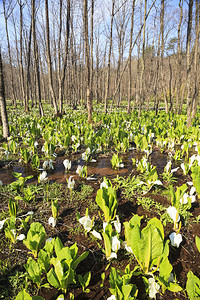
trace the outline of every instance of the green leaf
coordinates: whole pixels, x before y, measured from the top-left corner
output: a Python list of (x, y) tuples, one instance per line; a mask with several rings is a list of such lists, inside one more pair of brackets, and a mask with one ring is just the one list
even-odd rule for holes
[(111, 244), (110, 237), (104, 232), (102, 232), (103, 237), (104, 241), (106, 256), (106, 258), (109, 258), (111, 254)]
[(176, 283), (170, 283), (168, 288), (167, 289), (172, 292), (176, 293), (181, 291), (182, 289), (182, 287)]
[(127, 285), (123, 285), (122, 288), (123, 299), (128, 299), (132, 290), (133, 286), (131, 285), (125, 284)]
[(154, 217), (154, 218), (151, 219), (148, 223), (148, 225), (152, 225), (156, 227), (158, 230), (163, 240), (164, 240), (164, 229), (161, 221), (158, 219)]
[(38, 263), (39, 263), (41, 268), (46, 272), (50, 269), (50, 254), (45, 251), (41, 249), (39, 252), (38, 257)]
[(89, 285), (91, 278), (91, 272), (87, 272), (84, 276), (85, 287), (87, 287)]
[(196, 276), (194, 275), (192, 271), (189, 271), (187, 275), (188, 279), (186, 283), (186, 290), (188, 295), (191, 300), (200, 299), (200, 279)]
[(21, 290), (23, 291), (20, 291), (15, 299), (16, 300), (32, 300), (32, 298), (25, 290)]
[(195, 238), (196, 245), (199, 252), (200, 252), (200, 239), (197, 235)]
[(47, 274), (47, 279), (50, 284), (54, 287), (56, 288), (60, 288), (60, 283), (58, 278), (54, 270), (55, 269), (51, 269)]
[(164, 281), (168, 282), (168, 280), (172, 271), (173, 268), (168, 259), (169, 251), (169, 241), (167, 241), (165, 245), (163, 253), (161, 262), (159, 268), (159, 276), (163, 278), (164, 280)]
[(53, 257), (50, 262), (53, 264), (57, 278), (58, 278), (58, 279), (60, 283), (64, 275), (63, 265), (62, 265), (60, 260), (57, 258)]
[(58, 254), (61, 250), (63, 247), (63, 245), (59, 237), (57, 237), (55, 241), (55, 252), (57, 256)]

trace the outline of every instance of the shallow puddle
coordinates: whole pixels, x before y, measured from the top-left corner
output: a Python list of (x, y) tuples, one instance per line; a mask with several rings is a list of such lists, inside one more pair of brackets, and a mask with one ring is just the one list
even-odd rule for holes
[[(111, 164), (112, 153), (106, 154), (100, 154), (97, 156), (95, 156), (96, 162), (92, 162), (86, 163), (82, 158), (82, 154), (80, 153), (69, 156), (60, 156), (53, 162), (54, 168), (53, 170), (47, 170), (49, 182), (55, 182), (59, 183), (66, 184), (66, 179), (73, 175), (75, 180), (79, 180), (79, 176), (76, 172), (78, 165), (87, 165), (88, 177), (93, 179), (89, 179), (88, 182), (102, 179), (104, 176), (110, 179), (112, 179), (118, 176), (127, 176), (134, 170), (133, 165), (132, 158), (141, 159), (142, 153), (136, 150), (132, 150), (127, 153), (123, 153), (119, 155), (122, 159), (123, 165), (124, 163), (124, 168), (120, 168), (115, 170), (112, 169)], [(20, 165), (15, 162), (7, 164), (0, 169), (0, 180), (5, 184), (9, 184), (17, 179), (13, 176), (13, 172), (22, 173), (23, 178), (33, 174), (33, 178), (26, 183), (38, 183), (38, 177), (41, 171), (35, 170), (29, 165)], [(164, 168), (167, 163), (167, 155), (163, 154), (158, 151), (153, 151), (150, 156), (150, 160), (151, 164), (157, 167), (158, 174), (162, 173)], [(72, 162), (72, 166), (70, 171), (66, 172), (64, 167), (63, 162), (67, 158)]]

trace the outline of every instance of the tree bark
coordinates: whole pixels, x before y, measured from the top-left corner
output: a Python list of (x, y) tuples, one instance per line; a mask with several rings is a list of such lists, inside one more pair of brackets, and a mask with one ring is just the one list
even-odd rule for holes
[(52, 65), (51, 59), (50, 46), (50, 40), (49, 23), (49, 15), (48, 4), (48, 0), (45, 0), (45, 8), (46, 26), (46, 49), (47, 61), (48, 71), (49, 83), (49, 87), (51, 95), (54, 108), (54, 111), (57, 116), (58, 112), (57, 103), (55, 93), (53, 86), (53, 82)]
[(196, 34), (195, 43), (194, 48), (195, 46), (194, 55), (194, 87), (193, 98), (192, 115), (192, 119), (194, 119), (196, 115), (198, 101), (199, 95), (199, 46), (200, 28), (200, 2), (197, 0), (195, 1), (196, 5), (195, 22)]
[(129, 51), (129, 67), (128, 65), (129, 73), (129, 85), (128, 98), (128, 102), (127, 113), (129, 114), (131, 111), (131, 101), (132, 85), (132, 77), (131, 79), (132, 71), (131, 63), (132, 51), (133, 34), (134, 18), (135, 4), (135, 0), (133, 0), (132, 5), (131, 22), (130, 40)]
[(113, 33), (113, 26), (114, 12), (115, 4), (115, 0), (113, 0), (112, 3), (111, 21), (110, 34), (109, 41), (110, 39), (109, 52), (108, 57), (108, 61), (107, 70), (108, 68), (107, 75), (106, 86), (105, 95), (105, 99), (104, 110), (105, 114), (107, 112), (108, 98), (109, 94), (110, 80), (110, 71), (111, 57), (112, 47), (112, 43), (113, 37), (112, 39)]
[(84, 0), (84, 11), (83, 20), (84, 28), (85, 46), (85, 59), (86, 77), (86, 92), (87, 102), (88, 118), (88, 122), (91, 123), (92, 123), (92, 98), (91, 79), (91, 74), (90, 69), (91, 71), (90, 60), (90, 51), (89, 46), (88, 27), (88, 0)]
[(182, 82), (181, 69), (182, 61), (181, 57), (180, 44), (180, 33), (183, 16), (183, 13), (182, 0), (179, 0), (180, 16), (178, 28), (178, 47), (177, 51), (178, 57), (177, 69), (178, 79), (177, 86), (176, 103), (176, 107), (175, 112), (177, 113), (178, 111), (179, 103), (181, 96), (181, 86)]
[(16, 97), (14, 87), (13, 68), (12, 65), (11, 51), (10, 46), (10, 42), (8, 30), (8, 26), (7, 22), (9, 17), (12, 12), (13, 8), (12, 7), (10, 13), (6, 12), (5, 0), (3, 0), (3, 7), (4, 13), (5, 25), (6, 33), (8, 48), (9, 60), (9, 64), (11, 79), (12, 98), (13, 103), (15, 108), (17, 107), (16, 101)]
[(193, 4), (193, 0), (189, 0), (188, 20), (187, 35), (186, 49), (187, 49), (186, 55), (187, 59), (187, 74), (186, 78), (187, 94), (187, 125), (188, 129), (190, 127), (192, 123), (192, 119), (191, 115), (192, 111), (192, 107), (191, 88), (191, 57), (190, 53), (191, 43), (191, 38), (192, 20), (192, 14)]
[(3, 137), (6, 138), (9, 136), (9, 127), (7, 113), (6, 107), (5, 92), (4, 86), (3, 69), (1, 53), (1, 47), (0, 49), (0, 97), (1, 111), (1, 115), (3, 127)]
[(44, 112), (42, 104), (41, 95), (40, 75), (39, 62), (38, 53), (38, 49), (36, 37), (36, 33), (35, 22), (36, 18), (35, 13), (35, 0), (33, 0), (31, 1), (32, 9), (32, 26), (33, 44), (33, 50), (35, 66), (35, 70), (37, 86), (37, 92), (38, 98), (39, 110), (40, 116), (44, 117)]

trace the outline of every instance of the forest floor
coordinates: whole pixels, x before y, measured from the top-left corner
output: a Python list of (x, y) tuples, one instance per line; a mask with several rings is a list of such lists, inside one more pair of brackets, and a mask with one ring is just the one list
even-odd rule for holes
[[(95, 180), (82, 179), (76, 174), (77, 164), (82, 165), (81, 154), (59, 155), (54, 162), (54, 169), (48, 175), (48, 191), (44, 185), (45, 192), (39, 192), (34, 202), (28, 203), (19, 200), (19, 212), (34, 211), (33, 220), (41, 222), (45, 228), (47, 237), (59, 237), (65, 246), (70, 246), (76, 242), (80, 252), (89, 251), (88, 257), (78, 265), (77, 273), (82, 274), (91, 271), (92, 275), (89, 286), (90, 292), (85, 294), (79, 285), (70, 286), (69, 292), (73, 293), (76, 299), (107, 299), (110, 295), (109, 275), (111, 266), (117, 269), (124, 270), (127, 264), (131, 264), (132, 269), (136, 264), (135, 260), (122, 249), (118, 250), (118, 259), (112, 261), (109, 267), (105, 256), (99, 248), (94, 238), (90, 234), (86, 235), (81, 225), (77, 220), (77, 212), (84, 217), (87, 207), (91, 218), (95, 216), (95, 223), (100, 225), (99, 209), (95, 201), (96, 193), (100, 186), (103, 177), (109, 178), (117, 187), (117, 176), (126, 178), (130, 175), (136, 175), (137, 171), (133, 169), (132, 158), (136, 158), (142, 154), (136, 150), (132, 150), (127, 153), (120, 155), (124, 164), (124, 168), (116, 170), (111, 169), (112, 152), (98, 155), (96, 163), (88, 163), (88, 177), (92, 176)], [(156, 298), (165, 300), (174, 299), (188, 299), (184, 289), (186, 284), (188, 270), (192, 270), (195, 275), (200, 276), (200, 255), (195, 244), (195, 238), (200, 232), (200, 222), (198, 217), (200, 213), (199, 201), (195, 201), (187, 217), (182, 224), (181, 232), (183, 240), (179, 248), (170, 246), (169, 260), (173, 267), (177, 282), (181, 285), (183, 291), (176, 293), (167, 291), (163, 294), (157, 294)], [(10, 244), (5, 238), (5, 233), (0, 231), (0, 261), (1, 265), (0, 280), (0, 299), (12, 299), (24, 284), (26, 280), (23, 275), (25, 270), (23, 266), (26, 262), (29, 255), (28, 251), (23, 243)], [(129, 221), (134, 213), (143, 216), (142, 226), (146, 225), (148, 220), (154, 217), (160, 218), (161, 213), (161, 207), (167, 208), (170, 204), (170, 198), (161, 188), (153, 189), (145, 195), (134, 194), (120, 186), (117, 191), (118, 208), (117, 212), (121, 222)], [(5, 187), (1, 187), (0, 194), (1, 201), (0, 206), (1, 212), (7, 211), (7, 197), (13, 193), (9, 189), (9, 185), (14, 179), (12, 172), (22, 172), (24, 177), (34, 173), (28, 166), (21, 165), (15, 162), (10, 163), (2, 163), (0, 170), (0, 178), (4, 183)], [(162, 173), (167, 161), (167, 154), (154, 147), (150, 158), (151, 164), (157, 167), (158, 174)], [(51, 199), (58, 199), (60, 207), (58, 220), (55, 229), (48, 225), (48, 220), (51, 215)], [(53, 288), (49, 289), (41, 288), (38, 294), (42, 296), (47, 300), (55, 300), (58, 295), (58, 290)], [(178, 170), (174, 175), (177, 181), (174, 186), (180, 186), (191, 179)], [(147, 299), (141, 278), (137, 278), (136, 283), (139, 290), (138, 299)], [(73, 175), (76, 183), (73, 191), (69, 192), (66, 179)], [(67, 174), (64, 169), (63, 162), (66, 157), (72, 161), (72, 168)], [(172, 232), (173, 224), (167, 222), (165, 228), (165, 239)], [(37, 186), (37, 175), (27, 182), (28, 184)], [(28, 286), (29, 292), (35, 292), (34, 284)], [(101, 275), (105, 271), (105, 279), (102, 285)], [(124, 232), (122, 232), (122, 240), (124, 237)], [(70, 299), (69, 293), (66, 299)]]

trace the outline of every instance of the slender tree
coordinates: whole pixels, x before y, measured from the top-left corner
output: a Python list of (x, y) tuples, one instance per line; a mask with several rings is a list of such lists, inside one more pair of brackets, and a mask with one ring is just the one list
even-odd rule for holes
[(188, 18), (187, 35), (186, 49), (187, 65), (187, 74), (186, 78), (187, 94), (187, 127), (190, 127), (192, 123), (192, 115), (191, 117), (192, 110), (192, 106), (191, 87), (191, 52), (190, 54), (191, 47), (192, 21), (192, 20), (193, 0), (189, 0)]
[(133, 0), (132, 5), (131, 22), (130, 40), (129, 51), (129, 63), (128, 67), (129, 71), (129, 83), (128, 98), (128, 102), (127, 113), (130, 113), (131, 109), (131, 101), (132, 85), (132, 69), (131, 65), (132, 57), (132, 50), (133, 34), (134, 20), (135, 4), (135, 0)]
[(3, 137), (6, 138), (9, 136), (9, 127), (7, 113), (6, 107), (5, 92), (4, 86), (3, 69), (1, 53), (1, 47), (0, 49), (0, 96), (1, 112), (1, 116), (3, 127)]
[(83, 19), (84, 29), (85, 47), (85, 59), (86, 77), (86, 82), (87, 100), (88, 119), (89, 124), (90, 123), (92, 123), (92, 96), (91, 77), (91, 67), (90, 62), (91, 64), (90, 57), (89, 36), (87, 35), (89, 34), (88, 29), (88, 0), (84, 0), (84, 10)]
[(58, 111), (56, 97), (55, 92), (53, 86), (53, 82), (52, 65), (50, 49), (50, 37), (49, 20), (49, 15), (48, 0), (45, 0), (45, 9), (46, 27), (46, 51), (47, 61), (48, 71), (49, 83), (49, 87), (53, 103), (54, 109), (55, 114), (58, 114)]
[[(15, 109), (17, 105), (16, 102), (16, 98), (14, 86), (14, 81), (13, 70), (12, 61), (11, 52), (10, 41), (8, 29), (8, 20), (13, 11), (14, 7), (15, 6), (11, 6), (12, 2), (13, 1), (7, 1), (3, 0), (3, 8), (5, 24), (6, 33), (8, 49), (9, 59), (9, 65), (11, 78), (11, 82), (12, 98)], [(6, 8), (6, 3), (8, 3), (8, 5)]]
[(41, 91), (40, 74), (39, 62), (38, 47), (36, 37), (36, 28), (35, 24), (36, 20), (35, 9), (35, 0), (31, 0), (32, 14), (32, 27), (33, 43), (33, 47), (34, 61), (36, 78), (37, 86), (37, 91), (39, 108), (39, 112), (41, 116), (44, 116), (44, 112), (42, 104), (41, 95)]

